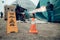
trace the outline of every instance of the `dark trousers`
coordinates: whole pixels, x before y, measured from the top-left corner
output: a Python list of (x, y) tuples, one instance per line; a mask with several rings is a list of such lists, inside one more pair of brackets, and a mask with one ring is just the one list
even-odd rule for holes
[(1, 18), (3, 18), (3, 15), (1, 15)]
[(23, 15), (19, 14), (16, 14), (16, 20), (17, 20), (25, 21), (25, 17), (24, 19)]
[(16, 20), (19, 20), (20, 16), (19, 14), (16, 14)]
[(48, 22), (53, 22), (54, 20), (54, 16), (53, 11), (47, 11), (48, 15)]

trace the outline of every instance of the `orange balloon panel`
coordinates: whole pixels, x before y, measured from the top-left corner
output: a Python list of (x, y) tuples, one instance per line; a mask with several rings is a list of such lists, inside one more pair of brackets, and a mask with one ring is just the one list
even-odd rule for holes
[(8, 15), (7, 26), (7, 33), (15, 32), (19, 32), (18, 31), (17, 25), (15, 12), (12, 12), (8, 11)]

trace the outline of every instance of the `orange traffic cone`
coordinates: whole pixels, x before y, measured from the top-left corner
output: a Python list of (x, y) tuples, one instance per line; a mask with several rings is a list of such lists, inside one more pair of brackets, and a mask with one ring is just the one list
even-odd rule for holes
[(35, 34), (39, 32), (36, 30), (35, 18), (32, 18), (31, 27), (29, 31), (30, 33), (34, 33)]

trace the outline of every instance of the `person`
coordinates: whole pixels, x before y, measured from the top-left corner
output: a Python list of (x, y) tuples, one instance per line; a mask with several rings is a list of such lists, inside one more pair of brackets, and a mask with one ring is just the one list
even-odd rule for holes
[(47, 6), (46, 7), (48, 15), (48, 22), (52, 22), (53, 20), (53, 13), (54, 5), (49, 2), (47, 2)]
[(3, 13), (1, 11), (1, 18), (3, 18)]
[(22, 21), (26, 23), (25, 17), (25, 13), (22, 13)]
[(33, 18), (35, 18), (35, 14), (33, 12)]
[(16, 7), (15, 11), (16, 13), (16, 20), (21, 20), (22, 22), (23, 17), (22, 19), (23, 15), (22, 17), (22, 12), (24, 12), (24, 10), (28, 10), (22, 7), (17, 4)]

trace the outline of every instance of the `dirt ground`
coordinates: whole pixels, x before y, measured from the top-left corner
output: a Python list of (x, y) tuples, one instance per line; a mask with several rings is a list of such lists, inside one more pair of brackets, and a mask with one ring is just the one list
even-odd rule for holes
[(0, 19), (0, 40), (60, 40), (60, 24), (58, 23), (47, 23), (43, 24), (39, 23), (41, 24), (36, 24), (36, 27), (38, 31), (38, 34), (33, 34), (29, 33), (30, 27), (31, 24), (29, 23), (25, 23), (17, 22), (19, 32), (18, 30), (18, 33), (14, 33), (6, 34), (6, 23), (7, 25), (6, 21), (5, 21), (2, 19)]

